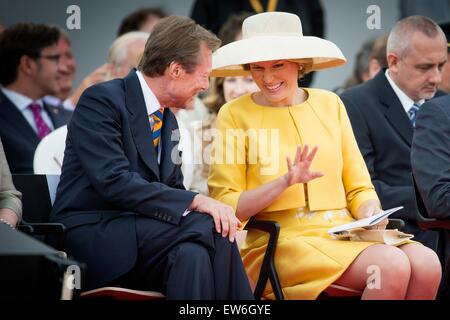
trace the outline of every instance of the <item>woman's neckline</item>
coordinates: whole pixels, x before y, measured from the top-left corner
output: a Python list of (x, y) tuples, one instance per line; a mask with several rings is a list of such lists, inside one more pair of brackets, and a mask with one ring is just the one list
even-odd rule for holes
[(306, 94), (306, 98), (301, 102), (296, 104), (285, 106), (277, 106), (267, 105), (261, 104), (255, 101), (254, 97), (253, 97), (256, 93), (249, 94), (249, 97), (253, 104), (254, 104), (261, 107), (275, 109), (275, 110), (280, 109), (282, 109), (296, 107), (300, 106), (306, 103), (310, 99), (311, 93), (309, 89), (310, 88), (305, 88), (301, 87), (298, 89), (302, 89), (305, 94)]

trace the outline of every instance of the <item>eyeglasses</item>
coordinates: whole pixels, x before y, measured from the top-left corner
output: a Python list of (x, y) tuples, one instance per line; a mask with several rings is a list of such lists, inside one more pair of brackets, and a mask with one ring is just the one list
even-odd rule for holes
[(48, 55), (39, 54), (34, 57), (36, 58), (42, 58), (47, 59), (55, 63), (56, 64), (58, 64), (61, 58), (61, 54), (58, 54)]

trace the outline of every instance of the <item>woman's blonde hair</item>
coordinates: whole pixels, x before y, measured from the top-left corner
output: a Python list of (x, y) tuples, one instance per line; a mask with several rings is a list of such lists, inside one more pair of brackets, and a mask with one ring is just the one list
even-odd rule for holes
[[(251, 13), (245, 12), (240, 13), (232, 15), (226, 22), (219, 31), (218, 36), (221, 40), (223, 46), (236, 40), (237, 36), (242, 32), (242, 26), (243, 22), (247, 17), (251, 16)], [(207, 94), (203, 100), (205, 106), (209, 109), (211, 113), (217, 114), (219, 110), (225, 103), (224, 91), (223, 90), (224, 78), (222, 77), (220, 78), (212, 78), (210, 84), (210, 88)]]

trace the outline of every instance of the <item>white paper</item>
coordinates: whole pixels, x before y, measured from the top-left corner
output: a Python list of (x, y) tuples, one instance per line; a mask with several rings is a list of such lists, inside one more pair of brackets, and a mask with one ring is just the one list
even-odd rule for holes
[(363, 219), (357, 220), (354, 222), (335, 227), (328, 230), (328, 234), (332, 234), (339, 233), (345, 231), (354, 229), (367, 227), (372, 226), (377, 224), (386, 218), (393, 213), (401, 209), (403, 209), (403, 206), (399, 206), (391, 209), (385, 210), (375, 215)]

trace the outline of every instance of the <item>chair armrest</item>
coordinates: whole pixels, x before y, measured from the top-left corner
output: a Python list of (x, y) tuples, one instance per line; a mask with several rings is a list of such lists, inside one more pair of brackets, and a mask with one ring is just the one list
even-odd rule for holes
[(425, 219), (417, 222), (422, 229), (428, 230), (426, 229), (434, 230), (438, 230), (445, 229), (450, 230), (450, 219), (434, 219), (426, 218), (426, 221)]
[(32, 226), (28, 224), (24, 224), (20, 223), (17, 227), (17, 231), (18, 230), (24, 233), (29, 235), (34, 233), (34, 230)]
[(405, 222), (401, 219), (389, 219), (388, 226), (387, 224), (386, 229), (396, 229), (400, 230), (404, 228), (405, 226)]
[(284, 297), (278, 275), (275, 266), (274, 260), (276, 248), (280, 230), (279, 224), (275, 221), (257, 220), (252, 219), (246, 224), (245, 229), (256, 229), (269, 233), (269, 238), (266, 250), (260, 271), (254, 294), (255, 299), (261, 299), (263, 291), (269, 278), (276, 298), (283, 301)]
[(37, 235), (50, 235), (48, 234), (59, 235), (64, 234), (65, 230), (65, 226), (63, 224), (59, 223), (28, 223), (24, 225), (30, 226), (33, 230), (32, 234)]
[(63, 248), (64, 239), (66, 227), (60, 223), (29, 223), (23, 220), (19, 226), (18, 229), (31, 236), (45, 236), (47, 240), (46, 243), (49, 239), (48, 236), (52, 237), (51, 238), (51, 243), (47, 243), (49, 244), (58, 250), (62, 250)]

